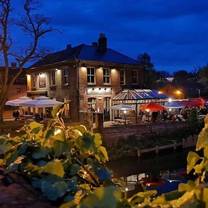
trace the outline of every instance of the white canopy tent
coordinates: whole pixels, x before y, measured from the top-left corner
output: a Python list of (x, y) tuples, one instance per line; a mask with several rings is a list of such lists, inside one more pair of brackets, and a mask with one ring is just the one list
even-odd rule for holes
[(50, 98), (43, 96), (39, 96), (41, 97), (38, 97), (32, 100), (26, 102), (21, 105), (27, 107), (42, 108), (52, 107), (56, 106), (61, 105), (64, 103), (59, 101), (58, 101), (54, 99), (50, 99)]
[(23, 103), (30, 101), (32, 101), (32, 99), (28, 97), (24, 96), (17, 99), (11, 100), (10, 100), (5, 103), (5, 105), (11, 106), (18, 107), (22, 106)]

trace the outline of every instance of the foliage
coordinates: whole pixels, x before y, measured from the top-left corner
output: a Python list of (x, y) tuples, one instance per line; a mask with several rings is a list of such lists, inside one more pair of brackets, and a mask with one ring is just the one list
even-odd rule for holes
[(196, 147), (196, 152), (189, 152), (187, 159), (187, 173), (192, 173), (196, 175), (196, 179), (185, 184), (179, 184), (178, 190), (168, 193), (160, 195), (155, 190), (140, 192), (128, 198), (125, 192), (125, 187), (119, 186), (112, 182), (111, 175), (104, 164), (108, 160), (108, 156), (101, 139), (100, 135), (88, 132), (84, 126), (78, 126), (74, 127), (70, 126), (66, 127), (60, 117), (61, 109), (57, 108), (53, 113), (53, 120), (49, 121), (47, 125), (45, 125), (35, 122), (30, 123), (26, 125), (17, 133), (0, 137), (0, 153), (2, 156), (0, 163), (6, 167), (7, 172), (18, 172), (26, 176), (31, 181), (32, 185), (38, 189), (49, 199), (56, 202), (63, 202), (60, 208), (69, 208), (73, 207), (82, 208), (142, 208), (151, 208), (155, 207), (162, 208), (174, 208), (181, 207), (183, 208), (208, 207), (208, 188), (206, 184), (206, 176), (208, 168), (208, 115), (205, 119), (205, 126), (200, 133)]
[(35, 122), (28, 123), (21, 129), (17, 133), (13, 133), (0, 137), (0, 155), (2, 156), (1, 163), (5, 167), (7, 172), (17, 172), (27, 177), (35, 188), (39, 189), (49, 200), (56, 201), (61, 201), (68, 204), (73, 207), (76, 206), (85, 195), (90, 193), (98, 187), (108, 184), (112, 184), (111, 179), (111, 174), (105, 166), (105, 162), (108, 161), (108, 155), (106, 150), (102, 143), (101, 135), (91, 133), (83, 126), (66, 126), (60, 116), (62, 112), (62, 108), (58, 108), (53, 111), (53, 119), (47, 123), (47, 125)]
[[(164, 194), (158, 196), (157, 191), (148, 191), (140, 192), (134, 195), (128, 199), (121, 195), (121, 192), (117, 191), (116, 194), (113, 193), (108, 197), (112, 204), (104, 207), (128, 207), (135, 208), (139, 207), (148, 208), (154, 207), (163, 208), (176, 208), (180, 207), (187, 208), (197, 208), (208, 207), (208, 187), (205, 182), (206, 182), (206, 175), (208, 168), (208, 115), (205, 119), (205, 126), (199, 134), (198, 141), (196, 147), (196, 151), (199, 153), (193, 152), (189, 152), (187, 159), (187, 173), (193, 172), (197, 176), (194, 181), (189, 181), (185, 184), (179, 184), (178, 189), (176, 191)], [(105, 196), (106, 188), (99, 188), (99, 201), (96, 197), (98, 194), (96, 193), (90, 196), (83, 200), (80, 207), (96, 207), (103, 207), (102, 205), (100, 206), (96, 203), (105, 204)], [(115, 196), (113, 201), (112, 196)], [(201, 151), (204, 154), (200, 154)], [(117, 202), (115, 205), (115, 201)]]
[(135, 135), (130, 135), (127, 139), (123, 138), (124, 137), (119, 138), (118, 142), (110, 146), (107, 146), (108, 153), (111, 160), (115, 160), (124, 157), (128, 156), (126, 155), (132, 156), (132, 155), (136, 156), (136, 150), (139, 149), (154, 148), (152, 147), (165, 145), (182, 142), (183, 138), (187, 138), (191, 135), (197, 135), (200, 131), (202, 129), (202, 125), (190, 112), (190, 116), (187, 127), (179, 128), (177, 130), (171, 131), (166, 131), (158, 133), (154, 132), (152, 134), (148, 133), (149, 134)]

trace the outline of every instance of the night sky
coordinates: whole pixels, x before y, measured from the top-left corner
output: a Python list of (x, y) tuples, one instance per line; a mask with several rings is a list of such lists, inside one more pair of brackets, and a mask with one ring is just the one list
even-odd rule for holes
[[(208, 63), (207, 59), (208, 33), (208, 0), (114, 0), (40, 0), (39, 12), (51, 18), (51, 25), (58, 30), (55, 31), (42, 40), (41, 44), (53, 51), (59, 50), (65, 48), (66, 44), (72, 44), (72, 46), (82, 43), (91, 44), (91, 42), (96, 41), (100, 32), (105, 33), (108, 39), (108, 46), (135, 58), (141, 53), (146, 52), (150, 54), (156, 69), (160, 70), (173, 71), (183, 69), (191, 71), (197, 67)], [(14, 33), (18, 38), (19, 33)], [(23, 0), (18, 0), (19, 3)], [(22, 5), (19, 4), (16, 8)]]

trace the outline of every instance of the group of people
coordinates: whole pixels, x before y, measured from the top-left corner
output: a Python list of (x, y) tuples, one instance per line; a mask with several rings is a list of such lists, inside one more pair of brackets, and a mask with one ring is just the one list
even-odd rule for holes
[(39, 113), (34, 113), (26, 111), (22, 112), (21, 110), (21, 114), (18, 110), (13, 111), (13, 114), (12, 114), (15, 121), (20, 120), (20, 118), (34, 118), (34, 120), (39, 121), (41, 121), (45, 119), (43, 118), (47, 118), (51, 117), (51, 111), (48, 109), (46, 109), (45, 115), (43, 112)]
[[(144, 122), (153, 122), (153, 123), (157, 121), (185, 121), (187, 120), (189, 116), (191, 111), (193, 108), (182, 108), (184, 109), (179, 109), (168, 111), (169, 110), (164, 110), (161, 112), (145, 112), (141, 111), (140, 113), (141, 121)], [(205, 107), (203, 108), (194, 108), (196, 110), (197, 114), (202, 115), (206, 115), (208, 112), (207, 108)]]

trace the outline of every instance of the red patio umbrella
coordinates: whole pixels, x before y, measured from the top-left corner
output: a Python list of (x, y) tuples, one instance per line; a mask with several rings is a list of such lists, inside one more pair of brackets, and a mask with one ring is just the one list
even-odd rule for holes
[(144, 104), (140, 106), (140, 110), (144, 111), (157, 112), (161, 111), (166, 110), (166, 107), (163, 106), (159, 104), (155, 103), (151, 103), (147, 104)]
[(205, 100), (202, 98), (191, 98), (193, 99), (189, 99), (185, 104), (186, 107), (204, 107), (205, 103)]

